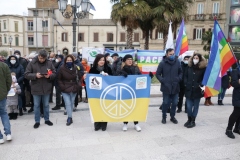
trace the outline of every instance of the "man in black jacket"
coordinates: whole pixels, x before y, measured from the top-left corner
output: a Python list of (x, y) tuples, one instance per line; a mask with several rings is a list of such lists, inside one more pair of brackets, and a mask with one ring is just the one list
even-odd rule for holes
[[(182, 62), (181, 61), (181, 66), (183, 73), (182, 80), (180, 82), (180, 90), (179, 94), (178, 107), (177, 113), (183, 112), (182, 111), (183, 100), (185, 92), (184, 80), (183, 82), (184, 77), (183, 79), (187, 66), (188, 68), (188, 61), (190, 57), (191, 56), (185, 56)], [(187, 113), (186, 101), (185, 104), (185, 113)]]
[(166, 56), (163, 57), (163, 59), (158, 66), (156, 73), (156, 78), (160, 81), (161, 85), (161, 90), (163, 94), (162, 116), (162, 123), (166, 125), (167, 110), (172, 103), (171, 108), (170, 114), (171, 118), (170, 120), (175, 124), (179, 123), (178, 122), (175, 117), (176, 107), (176, 106), (178, 102), (178, 96), (180, 89), (179, 83), (182, 79), (182, 72), (181, 65), (177, 57), (176, 55), (175, 57), (174, 49), (170, 48), (166, 50)]

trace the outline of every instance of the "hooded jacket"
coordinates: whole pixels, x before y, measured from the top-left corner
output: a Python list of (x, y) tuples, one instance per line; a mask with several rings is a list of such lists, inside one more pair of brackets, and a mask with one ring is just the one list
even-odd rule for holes
[[(20, 86), (21, 87), (22, 87), (24, 78), (24, 70), (23, 66), (19, 63), (19, 59), (14, 55), (10, 56), (9, 57), (7, 60), (7, 63), (10, 69), (10, 71), (15, 73), (16, 74), (17, 82)], [(10, 63), (11, 57), (15, 57), (16, 61), (16, 62), (17, 63), (13, 64)]]
[(156, 72), (156, 76), (158, 80), (159, 80), (161, 84), (161, 88), (160, 90), (165, 94), (178, 94), (180, 90), (180, 86), (179, 83), (182, 79), (182, 70), (181, 65), (177, 57), (172, 61), (169, 60), (168, 57), (164, 56), (162, 61), (159, 64)]
[(0, 101), (1, 101), (5, 98), (7, 97), (8, 92), (10, 89), (12, 83), (12, 79), (10, 70), (8, 66), (4, 63), (0, 62), (0, 78), (1, 76), (0, 81)]
[[(55, 68), (52, 63), (52, 62), (46, 59), (44, 63), (40, 63), (38, 59), (38, 57), (35, 57), (28, 65), (25, 72), (25, 78), (29, 80), (31, 80), (31, 93), (34, 95), (41, 95), (50, 94), (52, 90), (52, 82), (55, 78), (56, 74)], [(52, 73), (49, 78), (44, 78), (46, 77), (41, 78), (37, 78), (36, 75), (38, 73), (47, 73), (49, 69), (50, 71), (51, 69)]]
[(199, 98), (203, 97), (203, 92), (200, 86), (202, 86), (202, 82), (207, 65), (207, 63), (206, 59), (202, 56), (202, 60), (196, 65), (193, 64), (193, 57), (190, 57), (188, 63), (188, 67), (185, 73), (184, 78), (185, 92), (185, 96), (186, 98), (190, 98), (194, 99), (195, 98)]

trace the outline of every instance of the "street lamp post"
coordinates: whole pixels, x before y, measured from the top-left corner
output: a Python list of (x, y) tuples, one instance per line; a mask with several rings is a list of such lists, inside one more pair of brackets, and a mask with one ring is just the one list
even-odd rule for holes
[(13, 40), (11, 36), (9, 36), (9, 40), (10, 46), (9, 51), (10, 49), (10, 56), (12, 54), (12, 50), (11, 46), (12, 40)]
[[(76, 52), (76, 28), (77, 24), (76, 20), (77, 18), (82, 19), (86, 17), (86, 16), (89, 12), (91, 6), (91, 2), (88, 0), (71, 0), (71, 4), (72, 10), (71, 12), (66, 10), (67, 6), (68, 0), (58, 0), (58, 3), (59, 9), (64, 17), (67, 18), (71, 18), (69, 17), (73, 16), (73, 20), (72, 24), (73, 28), (73, 52)], [(76, 11), (78, 10), (81, 5), (81, 12)]]

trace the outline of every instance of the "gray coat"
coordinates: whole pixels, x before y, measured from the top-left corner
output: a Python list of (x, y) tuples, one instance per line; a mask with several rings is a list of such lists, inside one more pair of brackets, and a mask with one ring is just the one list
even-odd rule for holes
[(14, 96), (8, 96), (7, 99), (7, 106), (11, 106), (14, 105), (14, 106), (18, 105), (18, 96), (21, 92), (21, 89), (19, 85), (18, 84), (14, 87), (11, 87), (11, 89), (14, 88), (16, 88), (16, 92), (17, 91)]
[(175, 60), (171, 61), (165, 56), (164, 55), (163, 59), (158, 66), (156, 73), (156, 76), (158, 80), (159, 80), (161, 84), (161, 88), (160, 90), (165, 94), (178, 94), (180, 90), (180, 86), (179, 83), (182, 79), (182, 70), (181, 65), (177, 57), (175, 57)]

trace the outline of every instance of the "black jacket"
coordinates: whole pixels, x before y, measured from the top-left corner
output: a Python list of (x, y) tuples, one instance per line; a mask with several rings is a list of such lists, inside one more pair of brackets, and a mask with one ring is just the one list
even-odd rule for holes
[[(9, 56), (8, 60), (7, 58), (7, 63), (10, 69), (10, 71), (15, 73), (16, 74), (17, 82), (20, 86), (21, 87), (22, 87), (24, 78), (24, 70), (23, 66), (19, 63), (19, 60), (16, 56), (12, 55), (13, 56)], [(13, 66), (10, 62), (11, 57), (15, 57), (16, 61), (16, 62)]]
[(21, 57), (19, 57), (18, 61), (19, 59), (19, 65), (20, 63), (23, 67), (24, 69), (24, 73), (28, 64), (28, 61), (25, 59)]
[(239, 81), (240, 77), (240, 72), (237, 68), (236, 70), (233, 70), (231, 75), (232, 79), (231, 80), (231, 84), (234, 89), (233, 88), (232, 101), (232, 105), (235, 107), (240, 107), (240, 85)]
[(203, 57), (202, 60), (197, 65), (193, 65), (192, 58), (192, 56), (189, 60), (188, 68), (187, 69), (184, 76), (185, 92), (185, 96), (186, 98), (190, 98), (194, 99), (195, 98), (199, 98), (203, 97), (203, 92), (200, 86), (202, 86), (202, 82), (206, 68), (207, 64), (206, 60)]
[(55, 68), (56, 68), (56, 76), (54, 82), (54, 84), (57, 88), (58, 86), (58, 74), (61, 67), (64, 63), (64, 60), (63, 60), (59, 62), (58, 62)]
[(184, 89), (185, 88), (184, 81), (184, 76), (186, 71), (188, 67), (188, 64), (186, 64), (183, 62), (181, 62), (181, 66), (183, 74), (182, 75), (182, 80), (180, 82), (180, 88)]
[[(103, 71), (106, 73), (108, 73), (108, 75), (113, 75), (112, 72), (111, 68), (106, 65), (105, 64)], [(91, 74), (100, 74), (100, 70), (99, 72), (95, 67), (92, 67), (89, 72)]]
[(221, 84), (222, 88), (226, 89), (229, 88), (230, 82), (230, 76), (227, 74), (223, 76), (221, 80)]
[(161, 84), (161, 88), (160, 90), (165, 94), (178, 94), (180, 90), (180, 86), (179, 84), (182, 79), (182, 70), (181, 65), (177, 57), (175, 57), (175, 60), (171, 61), (165, 56), (164, 55), (163, 59), (158, 66), (156, 73), (156, 76), (158, 80), (159, 80)]
[[(128, 76), (129, 75), (141, 75), (141, 73), (138, 67), (139, 66), (132, 66), (134, 65), (130, 66), (126, 66), (126, 64), (122, 69), (121, 71), (126, 72)], [(120, 74), (121, 76), (121, 73)]]

